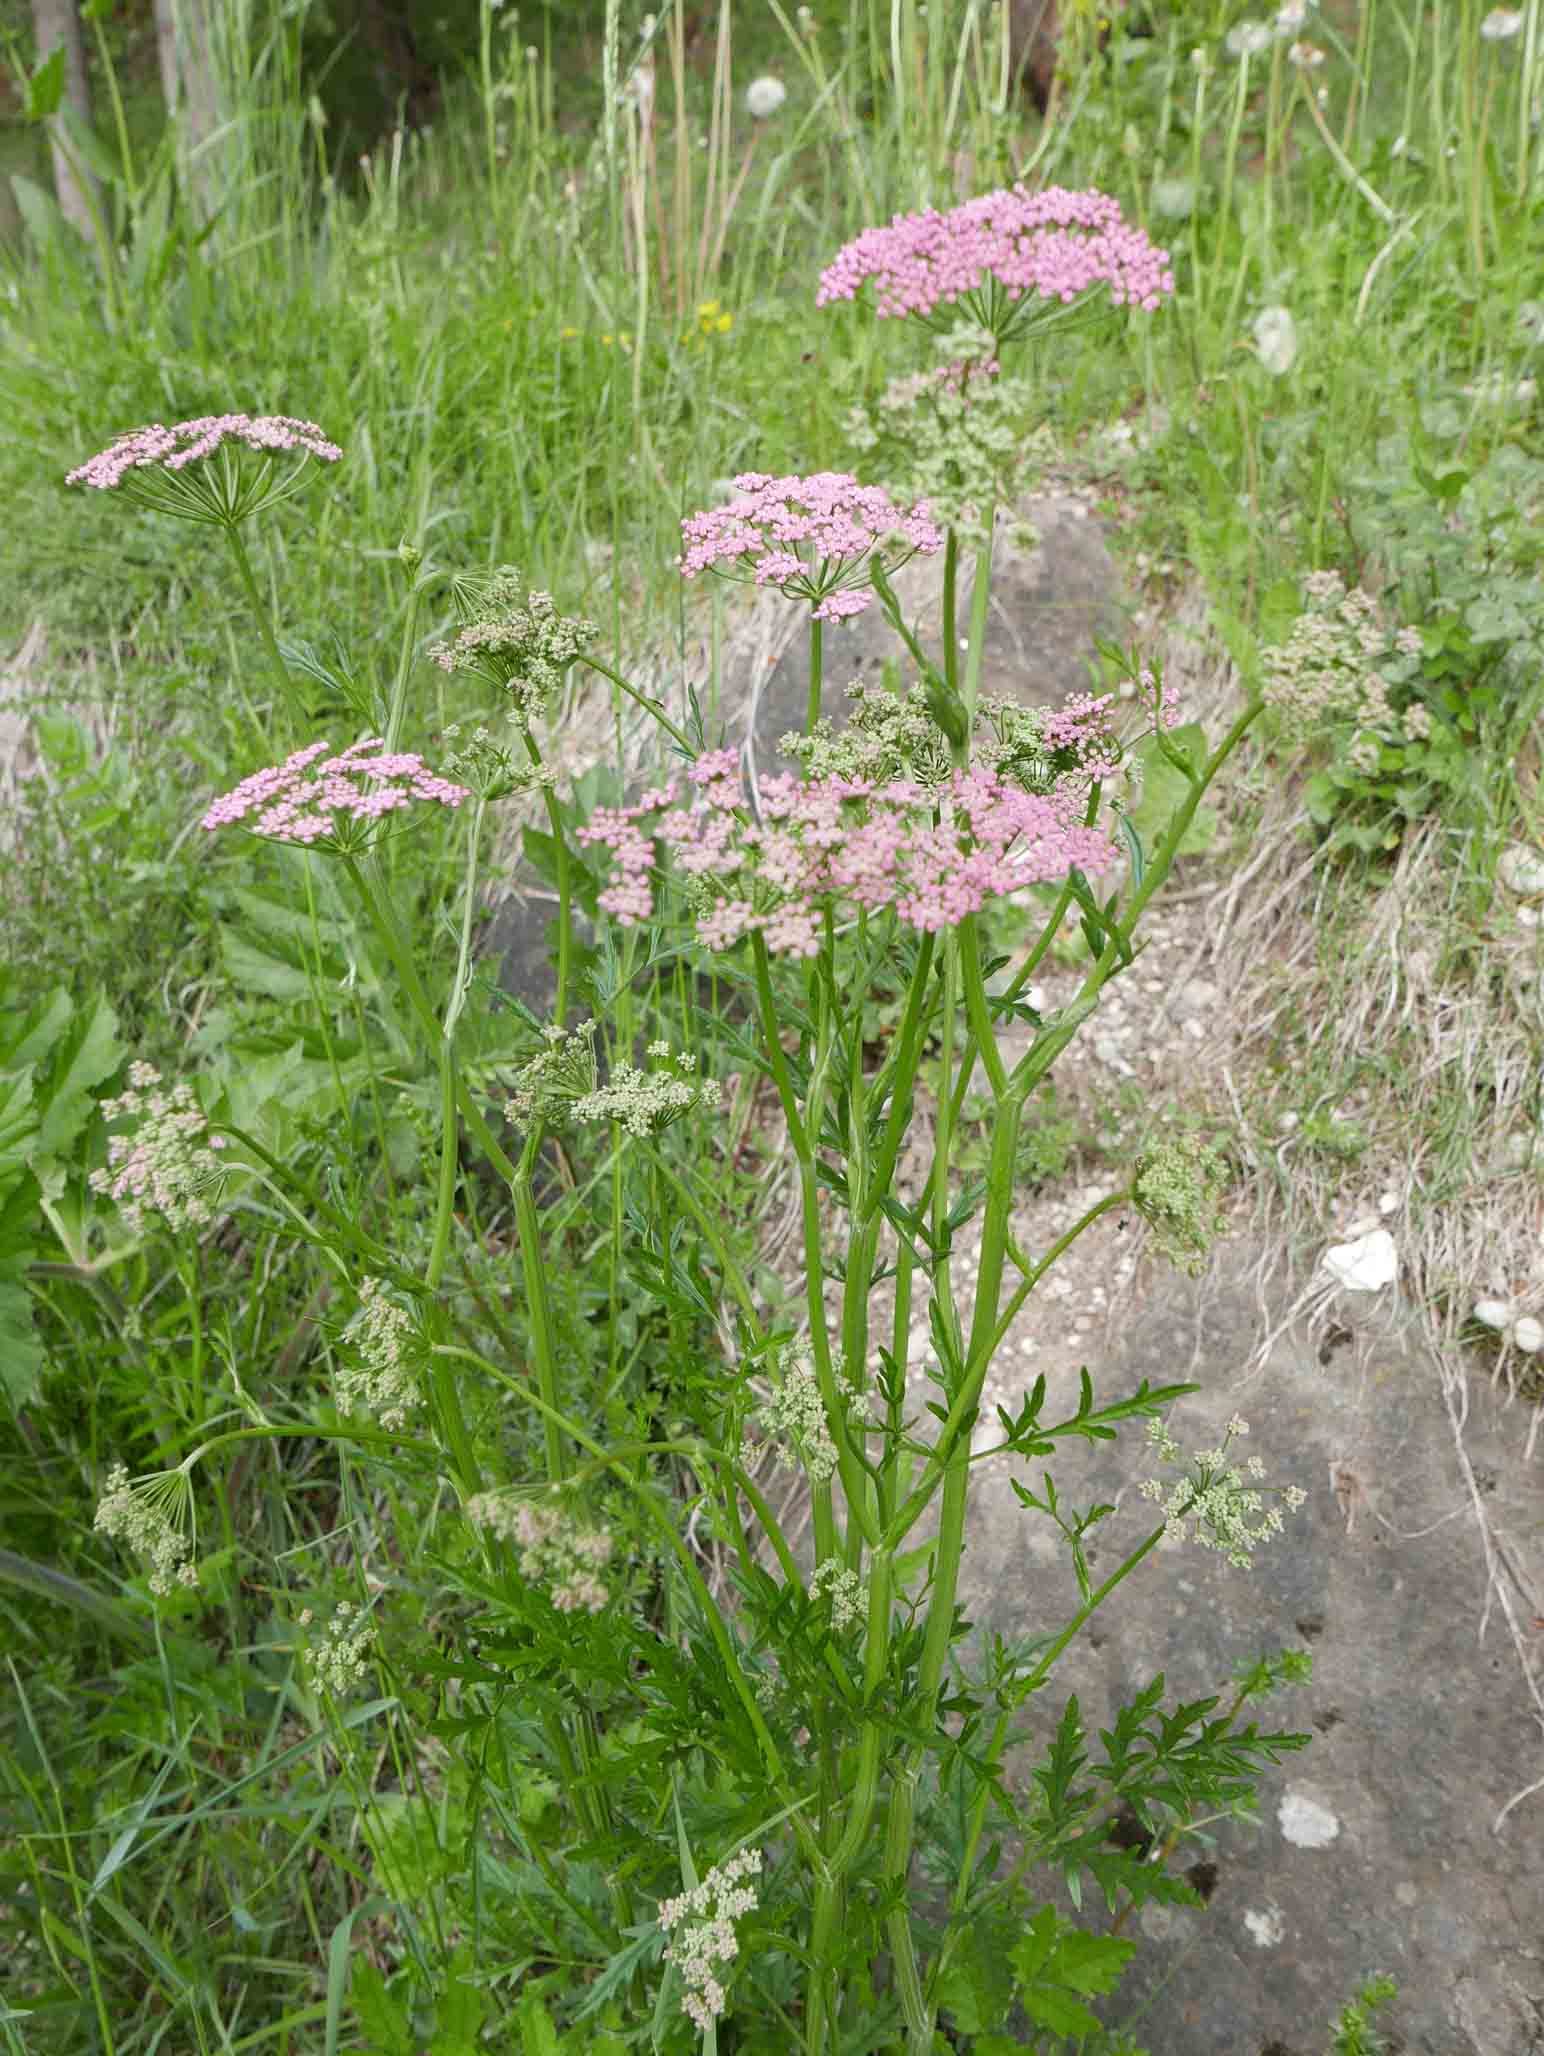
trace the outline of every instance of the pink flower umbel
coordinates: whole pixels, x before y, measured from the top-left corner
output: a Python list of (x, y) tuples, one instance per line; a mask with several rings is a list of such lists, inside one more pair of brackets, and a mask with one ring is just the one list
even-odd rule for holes
[[(343, 453), (314, 422), (283, 416), (227, 415), (195, 418), (169, 427), (157, 424), (129, 432), (67, 475), (66, 484), (109, 490), (124, 486), (136, 502), (186, 520), (228, 526), (290, 495), (298, 487), (307, 457), (336, 463)], [(287, 453), (299, 456), (295, 469), (278, 486), (272, 483), (272, 460)], [(241, 453), (247, 451), (267, 460), (254, 471), (243, 469)]]
[(814, 620), (833, 621), (862, 612), (869, 603), (867, 563), (875, 549), (893, 545), (899, 553), (884, 563), (887, 575), (919, 552), (931, 554), (943, 547), (944, 536), (929, 518), (926, 500), (905, 511), (895, 505), (880, 488), (862, 486), (849, 474), (826, 472), (805, 478), (746, 473), (735, 476), (736, 497), (723, 507), (696, 514), (681, 522), (685, 552), (677, 561), (683, 576), (691, 579), (704, 569), (728, 563), (743, 564), (758, 586), (775, 585), (787, 596), (810, 599)]
[(200, 822), (206, 832), (231, 823), (244, 823), (257, 836), (351, 855), (374, 840), (376, 822), (419, 801), (458, 807), (470, 790), (432, 774), (417, 755), (385, 751), (381, 738), (369, 738), (332, 757), (324, 740), (293, 753), (283, 764), (256, 772), (213, 803)]
[(611, 849), (619, 878), (600, 895), (600, 904), (626, 927), (648, 917), (653, 905), (650, 877), (658, 862), (657, 845), (672, 851), (694, 901), (698, 939), (711, 950), (726, 950), (748, 934), (759, 931), (770, 954), (807, 958), (818, 952), (824, 916), (889, 910), (918, 932), (935, 933), (1032, 882), (1063, 878), (1072, 867), (1096, 873), (1111, 867), (1118, 853), (1103, 832), (1081, 824), (1082, 801), (1072, 778), (1048, 794), (1030, 793), (982, 771), (958, 771), (933, 790), (907, 778), (879, 784), (858, 777), (770, 778), (760, 784), (761, 821), (752, 820), (742, 798), (735, 752), (724, 750), (698, 758), (685, 774), (700, 795), (695, 804), (676, 807), (674, 787), (654, 792), (632, 807), (597, 810), (578, 840)]
[(842, 250), (822, 274), (816, 304), (855, 298), (868, 278), (876, 282), (876, 313), (882, 317), (916, 315), (932, 328), (939, 305), (956, 306), (991, 332), (998, 344), (1017, 339), (1045, 318), (1038, 302), (1071, 303), (1100, 283), (1108, 284), (1113, 302), (1154, 310), (1175, 285), (1166, 250), (1154, 246), (1143, 231), (1124, 222), (1118, 201), (1095, 191), (1075, 192), (1056, 187), (1031, 195), (1020, 185), (977, 197), (943, 214), (933, 210), (895, 218), (889, 227), (868, 229)]

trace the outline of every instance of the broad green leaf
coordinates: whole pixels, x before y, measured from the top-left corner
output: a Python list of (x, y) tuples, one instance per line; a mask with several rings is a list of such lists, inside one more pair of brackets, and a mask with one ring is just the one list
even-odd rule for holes
[(35, 245), (40, 252), (46, 252), (74, 234), (53, 197), (32, 180), (19, 173), (11, 173), (11, 185), (19, 213)]
[(87, 1005), (78, 1009), (54, 1047), (46, 1067), (40, 1067), (34, 1078), (34, 1092), (39, 1115), (39, 1130), (33, 1153), (41, 1157), (56, 1157), (64, 1153), (86, 1127), (94, 1108), (93, 1089), (114, 1075), (127, 1051), (117, 1036), (117, 1015), (100, 990)]
[(33, 121), (43, 120), (57, 113), (63, 96), (65, 64), (65, 50), (62, 41), (37, 67), (28, 81), (25, 105), (26, 118)]

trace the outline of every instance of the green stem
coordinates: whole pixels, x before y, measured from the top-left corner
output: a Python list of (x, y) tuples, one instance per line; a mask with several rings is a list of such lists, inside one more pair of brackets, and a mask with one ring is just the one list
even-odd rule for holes
[(579, 660), (605, 677), (652, 717), (687, 757), (695, 757), (697, 751), (686, 735), (667, 715), (661, 702), (640, 692), (606, 664), (587, 653)]
[[(414, 963), (386, 899), (369, 883), (364, 866), (356, 856), (345, 855), (342, 860), (385, 944), (414, 1011), (429, 1038), (436, 1038), (441, 1031)], [(515, 1166), (496, 1139), (462, 1076), (456, 1075), (456, 1098), (459, 1109), (480, 1148), (502, 1178), (513, 1187), (517, 1174)]]
[(955, 752), (956, 766), (962, 769), (968, 765), (976, 715), (988, 609), (995, 528), (996, 504), (989, 501), (984, 510), (984, 540), (976, 549), (963, 700), (965, 713), (965, 739)]
[(221, 524), (228, 537), (253, 613), (260, 636), (297, 729), (306, 726), (308, 716), (299, 691), (279, 650), (270, 619), (269, 610), (262, 597), (236, 521), (226, 521)]
[[(568, 854), (561, 812), (551, 784), (543, 780), (542, 791), (553, 843), (559, 898), (559, 927), (554, 1020), (559, 1027), (565, 1022), (570, 959), (571, 897)], [(522, 724), (521, 732), (533, 765), (540, 769), (544, 761), (528, 725)]]
[[(1004, 1703), (998, 1716), (983, 1768), (986, 1773), (995, 1768), (1006, 1744), (1011, 1716), (1041, 1682), (1068, 1645), (1108, 1595), (1157, 1547), (1166, 1529), (1162, 1524), (1090, 1597), (1065, 1630), (1045, 1652), (1025, 1682), (1016, 1685), (1011, 1703)], [(929, 1973), (925, 2002), (929, 2021), (936, 2006), (936, 1993), (965, 1930), (957, 1927), (975, 1868), (975, 1857), (992, 1795), (989, 1777), (983, 1774), (979, 1787), (971, 1827), (943, 1943)], [(1028, 1851), (1019, 1868), (1027, 1867)], [(1011, 1878), (1001, 1889), (1007, 1891)]]
[(813, 615), (810, 624), (810, 672), (805, 730), (806, 737), (812, 735), (821, 713), (823, 656), (823, 622)]
[(410, 680), (418, 620), (421, 604), (419, 581), (415, 570), (409, 595), (397, 665), (388, 706), (388, 719), (384, 741), (386, 752), (397, 751), (405, 715), (408, 685)]
[(958, 537), (956, 529), (951, 525), (946, 534), (942, 592), (942, 625), (944, 640), (944, 676), (951, 695), (958, 692), (958, 652), (956, 622), (956, 600), (958, 557)]

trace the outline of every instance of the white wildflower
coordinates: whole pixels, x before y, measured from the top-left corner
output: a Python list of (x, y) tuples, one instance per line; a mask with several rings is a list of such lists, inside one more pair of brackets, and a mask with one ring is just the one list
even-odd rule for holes
[(1479, 32), (1482, 38), (1492, 42), (1509, 40), (1515, 37), (1523, 26), (1524, 16), (1522, 11), (1497, 7), (1491, 10), (1481, 22)]
[(824, 1585), (830, 1584), (833, 1625), (839, 1630), (853, 1625), (863, 1618), (867, 1602), (867, 1586), (853, 1570), (840, 1566), (835, 1559), (826, 1559), (815, 1566), (811, 1581), (811, 1592), (818, 1597)]
[[(785, 1436), (792, 1440), (797, 1456), (779, 1448), (776, 1459), (779, 1466), (793, 1470), (801, 1459), (815, 1483), (827, 1482), (837, 1469), (837, 1453), (828, 1429), (813, 1359), (807, 1348), (793, 1343), (783, 1351), (780, 1364), (781, 1384), (770, 1402), (756, 1416), (771, 1434)], [(858, 1390), (849, 1383), (839, 1388), (847, 1394), (849, 1409), (860, 1401)]]
[(404, 1359), (416, 1338), (413, 1323), (407, 1311), (386, 1298), (380, 1281), (366, 1277), (359, 1289), (362, 1314), (358, 1336), (350, 1339), (362, 1362), (340, 1366), (335, 1377), (335, 1391), (341, 1409), (357, 1409), (375, 1417), (387, 1432), (399, 1432), (410, 1413), (423, 1403), (415, 1369)]
[[(320, 1638), (306, 1650), (305, 1663), (316, 1685), (340, 1698), (366, 1677), (367, 1669), (365, 1653), (374, 1637), (376, 1629), (367, 1617), (355, 1618), (359, 1611), (354, 1602), (344, 1599), (338, 1602), (331, 1620), (324, 1625)], [(305, 1624), (310, 1614), (308, 1608), (301, 1618)]]
[(109, 1138), (107, 1168), (94, 1169), (88, 1180), (91, 1189), (114, 1200), (133, 1234), (143, 1234), (150, 1225), (146, 1215), (155, 1213), (172, 1233), (207, 1224), (213, 1216), (204, 1195), (225, 1170), (216, 1153), (226, 1147), (226, 1138), (208, 1134), (207, 1121), (188, 1083), (179, 1082), (167, 1093), (149, 1089), (160, 1084), (161, 1073), (148, 1063), (136, 1062), (129, 1068), (130, 1089), (119, 1097), (102, 1101), (99, 1109), (107, 1121), (128, 1117), (136, 1123), (132, 1132)]
[[(1262, 1494), (1245, 1486), (1242, 1472), (1227, 1465), (1228, 1445), (1235, 1435), (1248, 1433), (1248, 1424), (1235, 1415), (1230, 1419), (1222, 1446), (1198, 1451), (1192, 1459), (1198, 1474), (1175, 1485), (1165, 1498), (1164, 1483), (1156, 1477), (1140, 1481), (1140, 1496), (1162, 1503), (1166, 1526), (1160, 1547), (1178, 1547), (1191, 1537), (1186, 1522), (1195, 1521), (1194, 1541), (1225, 1556), (1230, 1564), (1246, 1570), (1253, 1566), (1250, 1551), (1283, 1527), (1281, 1512), (1274, 1508), (1262, 1513)], [(1147, 1432), (1159, 1462), (1181, 1462), (1180, 1450), (1162, 1421), (1150, 1421)], [(1281, 1494), (1293, 1511), (1307, 1499), (1301, 1488), (1289, 1486)], [(1263, 1460), (1253, 1455), (1244, 1467), (1256, 1481), (1266, 1474)], [(1254, 1527), (1249, 1524), (1254, 1516), (1261, 1516)]]
[(1289, 310), (1281, 306), (1273, 306), (1262, 311), (1254, 323), (1254, 336), (1261, 363), (1266, 370), (1277, 376), (1285, 375), (1291, 368), (1297, 356), (1298, 343), (1294, 320)]
[(761, 76), (751, 82), (747, 88), (744, 96), (747, 112), (756, 119), (764, 119), (776, 113), (786, 101), (786, 89), (781, 80), (772, 76)]
[(1271, 28), (1262, 21), (1251, 20), (1238, 23), (1229, 31), (1225, 39), (1225, 46), (1231, 55), (1242, 58), (1259, 54), (1269, 48), (1273, 39)]

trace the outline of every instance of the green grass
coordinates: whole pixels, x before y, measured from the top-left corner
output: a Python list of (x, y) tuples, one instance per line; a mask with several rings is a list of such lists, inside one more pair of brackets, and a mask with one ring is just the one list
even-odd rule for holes
[[(204, 842), (194, 824), (211, 795), (272, 758), (272, 684), (233, 568), (193, 530), (63, 486), (64, 472), (129, 426), (235, 409), (312, 417), (345, 446), (344, 462), (262, 523), (256, 561), (292, 637), (344, 650), (361, 678), (390, 677), (404, 626), (399, 537), (457, 571), (509, 562), (601, 628), (608, 663), (670, 680), (712, 608), (672, 570), (681, 520), (733, 472), (843, 469), (845, 404), (917, 362), (905, 325), (813, 305), (819, 268), (862, 227), (1011, 178), (1102, 188), (1175, 253), (1176, 301), (1151, 320), (1112, 319), (1040, 371), (1057, 435), (1134, 513), (1128, 545), (1190, 567), (1241, 664), (1282, 633), (1303, 570), (1385, 577), (1405, 620), (1458, 618), (1539, 571), (1526, 523), (1501, 530), (1544, 455), (1538, 396), (1502, 411), (1461, 388), (1542, 374), (1540, 137), (1518, 97), (1524, 42), (1480, 42), (1474, 5), (1313, 15), (1337, 159), (1294, 87), (1282, 44), (1242, 72), (1220, 43), (1237, 10), (1166, 12), (1071, 80), (1056, 121), (981, 103), (969, 64), (951, 121), (946, 91), (964, 9), (932, 0), (943, 56), (887, 75), (889, 6), (821, 7), (818, 47), (791, 42), (775, 7), (733, 7), (734, 95), (722, 161), (733, 178), (756, 143), (714, 266), (698, 267), (718, 9), (708, 9), (685, 89), (693, 212), (675, 218), (676, 107), (662, 34), (646, 286), (624, 260), (625, 133), (610, 177), (598, 77), (606, 10), (547, 14), (534, 105), (452, 82), (430, 134), (377, 144), (368, 174), (323, 186), (303, 47), (254, 14), (226, 224), (203, 246), (125, 177), (111, 197), (128, 258), (107, 288), (89, 251), (16, 237), (0, 303), (0, 503), (8, 511), (0, 651), (42, 624), (43, 649), (9, 691), (34, 721), (39, 772), (18, 784), (1, 930), (15, 1008), (59, 987), (80, 1011), (104, 993), (124, 1052), (207, 1080), (316, 1197), (420, 1267), (430, 1244), (434, 1081), (369, 1056), (393, 1007), (391, 980), (338, 902), (290, 916), (311, 873), (286, 853)], [(612, 1910), (598, 1864), (572, 1866), (580, 1906), (560, 1913), (536, 1721), (489, 1720), (473, 1757), (450, 1746), (470, 1690), (442, 1666), (476, 1624), (476, 1558), (423, 1474), (331, 1440), (336, 1277), (265, 1191), (202, 1243), (148, 1243), (105, 1268), (79, 1173), (105, 1155), (98, 1118), (48, 1197), (49, 1243), (28, 1276), (46, 1360), (38, 1393), (0, 1413), (0, 1602), (11, 1682), (0, 1765), (5, 2047), (34, 2056), (163, 2050), (304, 2052), (556, 2045), (534, 2024), (542, 1995), (565, 2029)], [(1345, 1136), (1313, 1115), (1368, 1083), (1374, 1130), (1429, 1138), (1440, 1156), (1419, 1223), (1419, 1280), (1450, 1340), (1494, 1261), (1525, 1261), (1524, 1177), (1497, 1191), (1484, 1249), (1459, 1228), (1469, 1179), (1503, 1128), (1538, 1126), (1537, 999), (1521, 999), (1495, 853), (1541, 832), (1532, 625), (1479, 620), (1502, 684), (1465, 792), (1442, 788), (1404, 875), (1392, 854), (1350, 850), (1321, 903), (1281, 893), (1307, 968), (1296, 1023), (1273, 1032), (1245, 1100), (1261, 1150), (1290, 1106), (1305, 1122), (1293, 1156), (1277, 1149), (1260, 1216), (1299, 1257), (1350, 1188)], [(686, 1314), (641, 1306), (624, 1319), (597, 1201), (632, 1172), (608, 1157), (558, 1170), (552, 1203), (579, 1256), (559, 1292), (574, 1398), (619, 1439), (682, 1403), (661, 1372), (703, 1346)], [(202, 1588), (149, 1611), (142, 1577), (90, 1521), (109, 1464), (168, 1468), (246, 1403), (295, 1432), (200, 1473)], [(1409, 1036), (1366, 1081), (1371, 1001), (1353, 965), (1398, 892), (1420, 905), (1435, 979), (1477, 997), (1458, 1087)], [(445, 1298), (459, 1332), (486, 1345), (514, 1318), (508, 1198), (492, 1182), (469, 1187)], [(370, 1691), (331, 1719), (297, 1660), (299, 1613), (370, 1598), (382, 1652)], [(1341, 745), (1288, 752), (1266, 726), (1234, 794), (1280, 882), (1307, 854), (1287, 817)], [(705, 1174), (747, 1266), (772, 1230), (752, 1106)], [(451, 826), (390, 863), (390, 888), (422, 950), (448, 947), (434, 913), (459, 873)], [(143, 46), (113, 30), (138, 177), (160, 141)], [(487, 1388), (469, 1400), (478, 1450), (534, 1462), (538, 1433)], [(476, 710), (463, 682), (419, 665), (413, 721), (422, 740)], [(1270, 305), (1292, 309), (1300, 356), (1277, 378), (1254, 355), (1251, 324)], [(478, 987), (466, 1033), (491, 1070), (513, 1047), (509, 1015)], [(785, 108), (759, 126), (742, 109), (744, 83), (764, 70), (787, 80)], [(1094, 433), (1120, 417), (1151, 431), (1136, 456), (1096, 460)], [(1439, 485), (1455, 472), (1501, 481), (1483, 518)], [(10, 127), (0, 169), (44, 169), (36, 135)], [(680, 973), (658, 984), (685, 1040), (699, 1001)], [(668, 1633), (681, 1595), (661, 1576), (643, 1598)], [(119, 147), (98, 69), (100, 147)], [(687, 1501), (691, 1472), (659, 1465), (659, 1482)]]

